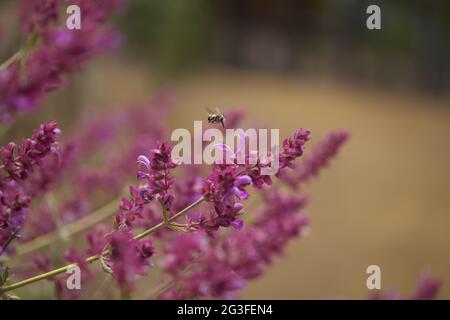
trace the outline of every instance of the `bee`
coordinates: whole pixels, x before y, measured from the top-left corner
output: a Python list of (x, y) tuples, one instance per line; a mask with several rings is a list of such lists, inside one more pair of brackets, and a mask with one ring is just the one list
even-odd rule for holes
[(208, 122), (212, 124), (217, 123), (221, 123), (223, 127), (224, 128), (225, 128), (224, 124), (225, 118), (223, 114), (222, 114), (217, 107), (215, 112), (213, 112), (208, 108), (207, 107), (208, 117)]

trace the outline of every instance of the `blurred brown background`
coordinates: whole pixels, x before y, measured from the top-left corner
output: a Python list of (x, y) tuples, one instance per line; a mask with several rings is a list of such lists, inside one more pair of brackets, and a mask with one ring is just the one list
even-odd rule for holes
[[(19, 120), (24, 127), (51, 116), (62, 122), (68, 131), (76, 131), (70, 125), (74, 120), (113, 109), (107, 109), (146, 101), (162, 85), (171, 85), (176, 93), (177, 107), (170, 116), (170, 128), (191, 128), (194, 120), (204, 118), (205, 108), (218, 106), (223, 112), (240, 107), (251, 117), (273, 128), (280, 128), (283, 137), (299, 127), (311, 128), (315, 142), (333, 129), (348, 128), (353, 136), (339, 156), (322, 175), (308, 186), (310, 193), (311, 233), (309, 237), (291, 243), (284, 258), (276, 260), (265, 276), (250, 283), (242, 298), (274, 298), (303, 299), (343, 297), (361, 299), (368, 297), (366, 267), (372, 264), (381, 266), (383, 290), (396, 286), (404, 295), (412, 292), (423, 268), (429, 267), (433, 275), (442, 278), (444, 285), (439, 297), (450, 299), (450, 148), (450, 100), (448, 94), (450, 79), (450, 6), (448, 1), (370, 1), (219, 1), (135, 0), (117, 23), (127, 39), (121, 52), (95, 60), (63, 91), (52, 95), (38, 114)], [(382, 31), (370, 31), (365, 28), (366, 9), (369, 4), (378, 4), (382, 11)], [(11, 129), (10, 136), (21, 136), (20, 129)]]

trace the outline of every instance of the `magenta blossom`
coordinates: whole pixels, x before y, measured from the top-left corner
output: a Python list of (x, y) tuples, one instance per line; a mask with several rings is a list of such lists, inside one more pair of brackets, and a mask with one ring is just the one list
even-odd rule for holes
[[(248, 199), (249, 194), (246, 188), (251, 185), (260, 190), (265, 185), (271, 185), (272, 183), (270, 176), (262, 175), (262, 168), (269, 165), (258, 162), (255, 164), (250, 164), (248, 160), (249, 155), (245, 155), (247, 160), (244, 164), (218, 164), (214, 165), (211, 173), (204, 179), (203, 186), (203, 194), (206, 200), (213, 203), (214, 210), (209, 217), (202, 217), (199, 225), (210, 233), (216, 230), (220, 227), (227, 227), (231, 226), (237, 229), (242, 228), (244, 222), (237, 217), (242, 214), (243, 205), (239, 201)], [(298, 157), (302, 156), (305, 143), (310, 139), (310, 131), (305, 129), (300, 129), (292, 134), (290, 138), (283, 141), (283, 150), (279, 155), (280, 167), (277, 176), (281, 176), (282, 172), (287, 168), (295, 168), (294, 162)]]
[(169, 172), (178, 166), (171, 160), (171, 152), (172, 148), (166, 143), (161, 143), (155, 148), (150, 151), (151, 156), (150, 159), (143, 155), (139, 156), (137, 162), (145, 169), (138, 171), (138, 178), (142, 183), (140, 189), (141, 198), (151, 201), (154, 197), (159, 201), (162, 207), (165, 211), (169, 211), (174, 198), (169, 192), (174, 185), (174, 179)]
[(290, 186), (296, 189), (302, 184), (317, 176), (321, 169), (329, 165), (330, 160), (337, 155), (338, 152), (342, 145), (348, 140), (350, 135), (347, 131), (342, 130), (340, 131), (332, 132), (326, 136), (323, 140), (316, 145), (297, 166), (295, 170), (297, 172), (292, 175), (285, 175), (281, 174), (281, 178)]
[(23, 30), (30, 33), (31, 43), (31, 48), (27, 48), (28, 52), (26, 56), (19, 52), (0, 72), (0, 121), (6, 123), (11, 122), (12, 116), (18, 112), (27, 112), (35, 110), (47, 95), (49, 91), (59, 88), (65, 84), (64, 77), (67, 73), (78, 71), (84, 62), (100, 52), (118, 47), (118, 38), (117, 34), (108, 29), (104, 25), (106, 19), (121, 7), (123, 1), (113, 0), (100, 1), (96, 0), (81, 0), (71, 1), (67, 4), (78, 4), (83, 13), (83, 28), (79, 30), (68, 30), (58, 24), (59, 12), (65, 5), (64, 1), (50, 0), (25, 0), (21, 7), (20, 14)]
[(113, 273), (118, 283), (124, 292), (128, 293), (133, 289), (136, 275), (145, 275), (145, 267), (150, 265), (148, 259), (156, 253), (150, 240), (142, 241), (134, 240), (129, 233), (118, 232), (114, 232), (111, 236), (109, 243), (111, 250), (110, 262)]
[(56, 122), (52, 122), (47, 124), (41, 125), (39, 129), (34, 132), (31, 138), (25, 140), (18, 146), (11, 142), (5, 147), (0, 148), (1, 160), (2, 168), (9, 174), (9, 178), (17, 180), (26, 178), (47, 154), (51, 152), (57, 152), (56, 143), (56, 137), (61, 133)]
[(24, 1), (20, 8), (19, 16), (22, 21), (22, 29), (27, 32), (35, 32), (40, 34), (46, 32), (48, 27), (53, 23), (57, 21), (59, 16), (59, 0), (36, 0), (34, 1)]
[(219, 238), (212, 238), (203, 231), (198, 231), (192, 234), (179, 234), (164, 247), (165, 256), (162, 265), (165, 271), (176, 280), (176, 287), (172, 288), (161, 294), (160, 298), (170, 299), (229, 298), (235, 298), (235, 292), (243, 288), (245, 282), (262, 274), (266, 266), (270, 264), (273, 256), (281, 254), (286, 243), (295, 237), (303, 235), (309, 220), (307, 214), (302, 211), (307, 202), (305, 196), (301, 195), (294, 197), (284, 195), (278, 191), (267, 193), (264, 198), (264, 207), (251, 225), (241, 230), (230, 229), (226, 236)]
[(205, 199), (213, 204), (214, 209), (208, 218), (203, 217), (200, 223), (201, 227), (209, 232), (215, 231), (220, 227), (230, 227), (228, 226), (240, 227), (240, 222), (235, 223), (238, 216), (242, 213), (243, 205), (238, 201), (248, 199), (249, 194), (245, 189), (251, 182), (251, 178), (246, 175), (239, 175), (239, 165), (214, 165), (211, 174), (203, 180), (203, 192)]
[(31, 199), (36, 187), (42, 187), (39, 183), (35, 185), (36, 179), (27, 179), (39, 168), (45, 165), (45, 160), (52, 155), (59, 156), (59, 149), (56, 143), (56, 138), (60, 132), (55, 121), (48, 124), (41, 125), (39, 129), (34, 132), (31, 138), (24, 140), (21, 144), (17, 145), (11, 142), (5, 147), (0, 148), (1, 162), (0, 170), (3, 171), (0, 175), (0, 256), (5, 250), (11, 241), (19, 236), (18, 232), (23, 226)]

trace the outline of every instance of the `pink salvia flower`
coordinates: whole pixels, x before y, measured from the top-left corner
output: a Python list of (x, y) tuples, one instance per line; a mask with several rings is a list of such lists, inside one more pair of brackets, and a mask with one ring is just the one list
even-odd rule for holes
[(111, 15), (121, 7), (123, 1), (111, 0), (85, 0), (71, 1), (67, 4), (78, 4), (83, 13), (83, 26), (81, 30), (69, 30), (65, 27), (58, 26), (58, 12), (64, 5), (64, 1), (48, 0), (27, 0), (23, 2), (19, 15), (22, 21), (23, 29), (39, 39), (35, 41), (35, 46), (26, 57), (18, 57), (4, 69), (0, 71), (0, 121), (8, 123), (16, 112), (26, 112), (33, 111), (46, 96), (48, 92), (60, 88), (64, 83), (64, 77), (67, 73), (78, 71), (82, 63), (102, 51), (112, 49), (118, 46), (118, 35), (104, 27), (105, 19)]
[(296, 189), (302, 184), (317, 176), (320, 170), (328, 165), (331, 159), (335, 157), (344, 143), (349, 139), (350, 135), (347, 131), (341, 130), (329, 134), (311, 150), (303, 160), (297, 166), (295, 170), (297, 174), (289, 175), (285, 175), (281, 174), (280, 178), (293, 188)]
[(155, 251), (150, 240), (142, 241), (134, 240), (129, 233), (115, 232), (110, 236), (111, 238), (109, 244), (111, 248), (111, 253), (110, 260), (111, 268), (118, 283), (125, 293), (130, 293), (134, 287), (136, 275), (145, 275), (145, 266), (149, 266), (148, 258), (154, 255)]
[(164, 210), (169, 211), (174, 198), (172, 194), (168, 193), (174, 184), (174, 178), (170, 175), (171, 170), (178, 166), (171, 160), (171, 152), (172, 148), (166, 143), (160, 143), (158, 146), (150, 151), (151, 156), (150, 159), (143, 155), (138, 157), (138, 163), (144, 167), (144, 171), (140, 170), (138, 172), (138, 179), (141, 180), (142, 184), (140, 188), (140, 193), (142, 198), (148, 200), (153, 200), (154, 197), (159, 201)]
[(52, 122), (47, 124), (41, 125), (39, 129), (34, 132), (31, 138), (25, 140), (18, 146), (11, 142), (5, 147), (0, 148), (1, 164), (4, 170), (8, 173), (10, 178), (15, 180), (26, 179), (29, 174), (33, 171), (34, 167), (40, 163), (41, 159), (45, 157), (48, 153), (57, 151), (55, 143), (57, 137), (60, 133), (56, 122)]
[(59, 0), (37, 0), (33, 1), (24, 1), (20, 8), (19, 17), (22, 22), (22, 29), (28, 33), (35, 32), (41, 34), (48, 30), (49, 25), (57, 21), (59, 16)]
[(40, 187), (32, 184), (33, 181), (27, 181), (30, 175), (34, 173), (38, 167), (42, 166), (46, 157), (52, 154), (59, 154), (56, 138), (60, 133), (55, 121), (48, 124), (41, 125), (39, 129), (34, 132), (31, 138), (25, 140), (17, 146), (13, 143), (10, 143), (5, 147), (0, 148), (1, 161), (0, 159), (2, 173), (0, 174), (0, 256), (15, 236), (18, 237), (18, 233), (24, 223), (27, 211), (34, 188)]
[(235, 291), (242, 289), (246, 281), (254, 278), (262, 274), (265, 266), (271, 263), (273, 256), (280, 254), (289, 240), (302, 235), (309, 221), (307, 214), (301, 210), (307, 205), (307, 199), (304, 195), (292, 196), (283, 194), (277, 190), (264, 195), (264, 206), (251, 225), (241, 230), (231, 229), (225, 237), (213, 238), (203, 231), (198, 231), (193, 234), (182, 234), (169, 241), (164, 248), (165, 256), (162, 266), (170, 275), (176, 279), (176, 287), (165, 292), (159, 297), (167, 299), (235, 298)]

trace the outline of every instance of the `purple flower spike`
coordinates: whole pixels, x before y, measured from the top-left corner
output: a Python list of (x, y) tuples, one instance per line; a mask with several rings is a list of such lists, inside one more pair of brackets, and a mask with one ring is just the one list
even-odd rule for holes
[(349, 139), (350, 135), (346, 130), (342, 130), (340, 131), (332, 132), (329, 134), (311, 150), (303, 160), (297, 167), (296, 174), (292, 175), (285, 175), (282, 173), (278, 176), (290, 186), (295, 189), (299, 188), (302, 184), (307, 182), (318, 175), (321, 169), (327, 167), (331, 159), (335, 157), (344, 143)]
[(237, 178), (234, 184), (235, 187), (247, 186), (247, 185), (251, 184), (252, 180), (248, 175), (244, 175)]
[(240, 220), (235, 220), (237, 221), (233, 221), (231, 224), (232, 227), (238, 230), (242, 229), (244, 225), (244, 221)]
[[(48, 166), (54, 160), (53, 156), (56, 154), (58, 158), (60, 150), (56, 142), (56, 138), (60, 133), (56, 122), (49, 122), (51, 123), (41, 125), (33, 134), (30, 138), (24, 140), (21, 144), (17, 145), (11, 142), (5, 147), (0, 147), (0, 154), (1, 158), (0, 163), (1, 167), (0, 178), (0, 247), (14, 234), (16, 238), (17, 234), (24, 224), (30, 202), (33, 196), (42, 191), (51, 180), (50, 175), (46, 175)], [(58, 171), (54, 164), (51, 172)]]
[(238, 188), (238, 190), (235, 194), (239, 199), (243, 200), (247, 200), (249, 197), (249, 193), (244, 190), (239, 190)]
[(120, 207), (120, 211), (115, 218), (116, 227), (121, 230), (126, 231), (130, 231), (136, 222), (136, 218), (142, 218), (145, 206), (155, 199), (159, 202), (166, 212), (170, 212), (174, 197), (170, 192), (175, 182), (174, 178), (170, 175), (170, 171), (178, 166), (171, 160), (171, 147), (166, 143), (162, 143), (150, 151), (151, 158), (142, 155), (137, 158), (137, 162), (145, 167), (145, 171), (138, 170), (138, 180), (142, 181), (138, 188), (134, 187), (130, 188), (131, 199), (123, 198)]
[(66, 83), (65, 75), (79, 70), (82, 64), (99, 53), (109, 49), (117, 43), (117, 37), (109, 28), (105, 26), (107, 18), (117, 12), (122, 6), (118, 0), (104, 0), (100, 1), (84, 0), (77, 0), (69, 3), (79, 5), (83, 13), (83, 26), (81, 30), (67, 30), (62, 24), (60, 13), (66, 10), (67, 1), (53, 0), (23, 0), (20, 9), (19, 17), (21, 21), (22, 30), (29, 35), (39, 39), (31, 50), (27, 50), (26, 57), (15, 58), (5, 69), (0, 71), (0, 121), (4, 123), (11, 122), (12, 118), (16, 113), (34, 111), (50, 91), (60, 88)]
[(150, 160), (146, 157), (147, 156), (141, 155), (137, 158), (137, 163), (140, 164), (144, 165), (148, 171), (150, 168)]
[(111, 266), (117, 282), (126, 293), (130, 293), (135, 284), (135, 275), (145, 275), (145, 267), (149, 265), (148, 258), (154, 255), (155, 251), (150, 240), (142, 241), (134, 240), (130, 234), (117, 231), (112, 234), (110, 239), (111, 253)]

